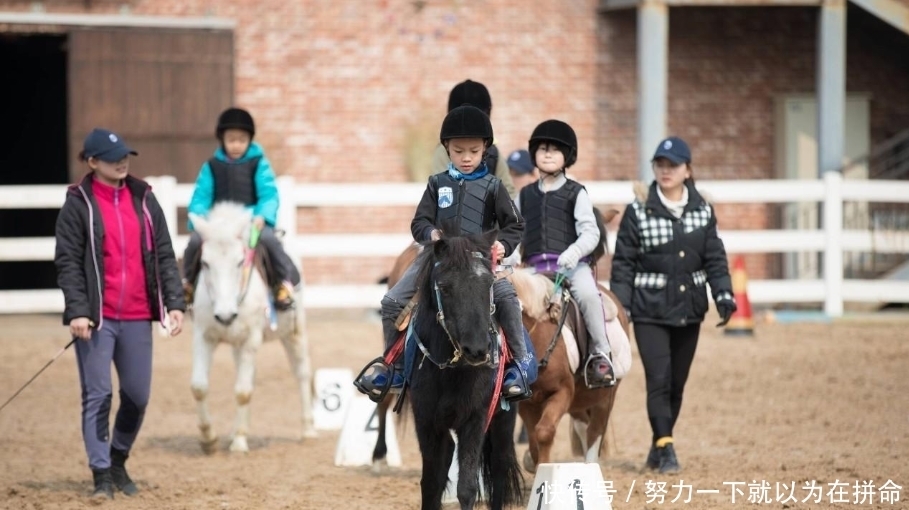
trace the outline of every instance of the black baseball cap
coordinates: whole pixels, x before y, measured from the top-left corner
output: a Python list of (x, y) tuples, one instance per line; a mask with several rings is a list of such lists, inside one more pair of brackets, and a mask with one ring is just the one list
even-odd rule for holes
[(138, 153), (127, 146), (119, 136), (108, 130), (100, 128), (95, 128), (86, 138), (84, 142), (83, 155), (85, 159), (93, 157), (108, 162), (115, 162), (119, 161), (128, 155), (138, 155)]
[(665, 158), (671, 161), (676, 165), (684, 163), (688, 164), (691, 163), (691, 154), (690, 149), (685, 141), (678, 137), (669, 137), (660, 142), (651, 161), (661, 158)]

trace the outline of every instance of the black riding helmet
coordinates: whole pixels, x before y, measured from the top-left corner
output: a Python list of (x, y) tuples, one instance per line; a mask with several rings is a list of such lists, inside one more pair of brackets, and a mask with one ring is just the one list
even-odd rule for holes
[(484, 140), (487, 148), (492, 144), (493, 138), (493, 130), (489, 116), (475, 106), (469, 105), (463, 105), (455, 108), (450, 111), (443, 121), (440, 133), (440, 141), (444, 145), (446, 141), (455, 138), (480, 138)]
[(529, 140), (529, 152), (536, 166), (536, 152), (539, 146), (544, 143), (554, 143), (562, 152), (565, 159), (565, 170), (576, 162), (578, 144), (576, 135), (574, 131), (567, 123), (558, 120), (550, 119), (539, 124), (534, 130)]
[(223, 138), (224, 132), (228, 129), (238, 129), (246, 131), (250, 134), (250, 138), (254, 137), (255, 133), (255, 126), (253, 118), (249, 112), (243, 109), (232, 107), (223, 111), (219, 116), (216, 131), (216, 135), (219, 140)]
[(490, 115), (492, 106), (491, 101), (491, 97), (486, 87), (482, 83), (473, 81), (469, 79), (457, 84), (450, 92), (448, 103), (448, 112), (461, 105), (468, 104), (478, 108), (488, 115)]

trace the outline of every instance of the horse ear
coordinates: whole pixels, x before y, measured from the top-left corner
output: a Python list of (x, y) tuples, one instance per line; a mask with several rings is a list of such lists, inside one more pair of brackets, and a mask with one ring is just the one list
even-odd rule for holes
[(252, 216), (250, 212), (249, 214), (245, 215), (245, 221), (238, 223), (237, 228), (235, 232), (236, 237), (242, 240), (248, 240), (250, 236), (252, 227)]
[(202, 216), (193, 213), (189, 213), (188, 216), (189, 219), (192, 224), (194, 230), (199, 233), (203, 237), (207, 237), (206, 234), (208, 231), (209, 224), (206, 218)]
[(435, 258), (443, 257), (447, 253), (449, 248), (447, 240), (444, 237), (436, 241), (431, 244)]

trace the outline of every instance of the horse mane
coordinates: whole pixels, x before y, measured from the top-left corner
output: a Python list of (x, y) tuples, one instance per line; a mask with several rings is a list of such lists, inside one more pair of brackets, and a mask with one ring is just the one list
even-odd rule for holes
[[(236, 202), (218, 202), (211, 210), (207, 218), (210, 228), (206, 229), (206, 233), (208, 237), (205, 241), (231, 240), (236, 238), (238, 232), (243, 232), (243, 228), (251, 223), (251, 213), (244, 205)], [(244, 235), (248, 236), (248, 230)]]
[(442, 234), (439, 241), (425, 243), (424, 248), (413, 263), (418, 264), (418, 285), (426, 283), (436, 262), (444, 262), (447, 267), (457, 270), (467, 270), (478, 260), (474, 253), (480, 252), (486, 262), (486, 267), (491, 268), (491, 245), (487, 247), (483, 235), (460, 235), (460, 227), (456, 224), (445, 224), (441, 230)]
[(554, 290), (554, 284), (550, 279), (543, 275), (532, 272), (526, 269), (517, 269), (508, 277), (515, 289), (525, 314), (538, 321), (549, 321), (549, 313), (547, 309), (548, 301)]

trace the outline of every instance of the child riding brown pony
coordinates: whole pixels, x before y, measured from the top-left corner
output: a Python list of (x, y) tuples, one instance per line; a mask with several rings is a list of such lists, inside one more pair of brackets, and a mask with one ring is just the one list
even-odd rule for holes
[[(524, 270), (518, 270), (509, 276), (523, 306), (523, 320), (533, 342), (540, 364), (537, 381), (531, 385), (533, 395), (531, 399), (520, 402), (519, 413), (528, 430), (529, 449), (524, 458), (524, 468), (534, 473), (538, 464), (552, 462), (551, 452), (559, 422), (567, 412), (571, 417), (571, 442), (573, 455), (584, 455), (586, 462), (597, 462), (604, 447), (603, 439), (619, 385), (591, 390), (586, 386), (582, 373), (577, 373), (578, 360), (585, 358), (577, 352), (585, 351), (586, 345), (578, 346), (576, 340), (584, 332), (577, 329), (577, 325), (583, 328), (584, 320), (568, 320), (559, 331), (560, 313), (551, 309), (550, 302), (555, 287), (553, 281), (547, 276)], [(610, 291), (598, 284), (602, 295), (612, 301), (604, 302), (607, 312), (607, 319), (617, 316), (624, 332), (629, 335), (629, 322), (622, 306)], [(602, 245), (593, 253), (594, 263), (605, 254), (605, 229), (601, 219), (608, 223), (618, 212), (611, 210), (603, 217), (595, 210), (601, 234)], [(568, 317), (576, 313), (568, 310)], [(618, 354), (614, 345), (614, 355)]]

